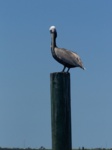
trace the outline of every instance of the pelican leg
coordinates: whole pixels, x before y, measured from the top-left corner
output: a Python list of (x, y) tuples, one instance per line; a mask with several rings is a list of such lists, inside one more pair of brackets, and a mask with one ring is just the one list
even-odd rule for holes
[(68, 68), (67, 73), (69, 72), (70, 68)]
[(63, 73), (66, 67), (64, 66), (63, 70), (62, 71)]

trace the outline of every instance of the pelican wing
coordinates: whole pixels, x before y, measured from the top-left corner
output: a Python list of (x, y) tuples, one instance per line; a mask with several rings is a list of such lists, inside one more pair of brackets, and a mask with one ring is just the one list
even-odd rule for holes
[(58, 58), (59, 60), (60, 58), (60, 62), (61, 61), (65, 64), (71, 66), (79, 67), (83, 68), (83, 65), (81, 60), (79, 56), (75, 53), (71, 51), (67, 50), (63, 48), (57, 48), (56, 46), (55, 51), (55, 53)]

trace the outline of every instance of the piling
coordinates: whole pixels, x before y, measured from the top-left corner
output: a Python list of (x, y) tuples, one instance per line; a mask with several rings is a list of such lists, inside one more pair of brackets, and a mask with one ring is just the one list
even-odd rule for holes
[(70, 73), (57, 72), (55, 73), (51, 73), (50, 76), (50, 81), (51, 99), (51, 118), (52, 136), (52, 150), (72, 150), (71, 132), (71, 105), (70, 88)]

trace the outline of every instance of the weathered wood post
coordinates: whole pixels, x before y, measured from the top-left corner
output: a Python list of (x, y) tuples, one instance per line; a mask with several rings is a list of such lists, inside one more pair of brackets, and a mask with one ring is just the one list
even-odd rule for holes
[(55, 73), (51, 73), (50, 75), (50, 79), (51, 97), (51, 113), (52, 131), (52, 150), (72, 150), (71, 133), (71, 107), (70, 90), (70, 74), (68, 73), (59, 72)]

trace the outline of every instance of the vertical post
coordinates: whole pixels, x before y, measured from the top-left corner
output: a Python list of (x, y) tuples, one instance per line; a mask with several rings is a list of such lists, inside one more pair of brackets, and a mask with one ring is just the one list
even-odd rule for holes
[(51, 97), (51, 114), (52, 132), (52, 150), (72, 150), (71, 133), (71, 107), (70, 90), (70, 74), (68, 73), (59, 72), (57, 73), (51, 73), (50, 75), (50, 79)]

